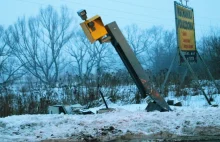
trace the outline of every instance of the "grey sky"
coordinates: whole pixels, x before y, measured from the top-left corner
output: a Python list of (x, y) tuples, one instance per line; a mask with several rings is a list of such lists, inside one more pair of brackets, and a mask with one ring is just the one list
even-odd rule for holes
[[(28, 17), (38, 14), (40, 8), (49, 5), (49, 4), (53, 6), (57, 9), (63, 5), (67, 6), (78, 21), (79, 24), (82, 20), (77, 16), (76, 11), (80, 9), (86, 9), (89, 17), (91, 17), (97, 14), (101, 16), (105, 25), (115, 20), (118, 23), (119, 27), (124, 28), (126, 25), (135, 24), (142, 28), (149, 28), (153, 26), (161, 26), (167, 29), (175, 29), (174, 8), (174, 1), (172, 0), (135, 0), (0, 0), (0, 24), (7, 28), (7, 26), (14, 23), (18, 18), (24, 16)], [(220, 0), (212, 0), (208, 1), (202, 0), (189, 0), (191, 1), (187, 4), (194, 9), (195, 20), (196, 36), (204, 34), (209, 31), (210, 27), (220, 27), (220, 7)], [(183, 1), (185, 5), (185, 1), (183, 0)]]

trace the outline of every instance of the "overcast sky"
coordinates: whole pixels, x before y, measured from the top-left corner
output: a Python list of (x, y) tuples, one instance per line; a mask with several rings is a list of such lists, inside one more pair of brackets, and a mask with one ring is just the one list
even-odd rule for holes
[[(47, 5), (51, 5), (58, 10), (61, 6), (66, 5), (78, 21), (79, 24), (82, 20), (77, 16), (76, 12), (81, 9), (86, 9), (89, 17), (91, 17), (97, 14), (101, 16), (105, 25), (115, 20), (122, 29), (127, 25), (136, 24), (142, 28), (149, 28), (153, 26), (161, 26), (167, 29), (175, 29), (174, 6), (174, 1), (172, 0), (114, 0), (0, 0), (0, 24), (7, 28), (7, 26), (16, 22), (19, 17), (25, 16), (27, 17), (37, 15), (41, 7), (46, 7)], [(194, 9), (195, 20), (195, 24), (196, 32), (197, 36), (207, 33), (211, 27), (218, 28), (220, 27), (220, 7), (220, 0), (190, 0), (188, 5)], [(185, 1), (183, 0), (183, 1), (185, 5)]]

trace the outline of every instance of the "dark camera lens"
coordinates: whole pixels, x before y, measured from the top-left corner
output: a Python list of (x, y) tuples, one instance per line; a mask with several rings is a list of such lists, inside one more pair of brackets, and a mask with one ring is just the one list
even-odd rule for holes
[(88, 23), (88, 27), (92, 29), (92, 31), (93, 31), (97, 30), (95, 28), (95, 23), (92, 21)]
[(94, 25), (95, 25), (93, 21), (91, 22), (89, 22), (88, 25), (90, 28), (94, 27)]
[(86, 14), (84, 10), (82, 13), (81, 11), (81, 15), (85, 15)]

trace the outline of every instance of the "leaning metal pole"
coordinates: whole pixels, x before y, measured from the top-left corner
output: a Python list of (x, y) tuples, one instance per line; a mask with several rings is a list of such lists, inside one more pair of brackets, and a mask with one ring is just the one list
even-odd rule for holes
[(151, 98), (153, 100), (163, 109), (167, 111), (171, 111), (171, 109), (167, 103), (164, 99), (164, 98), (160, 96), (160, 95), (154, 87), (150, 84), (149, 79), (150, 81), (149, 77), (144, 70), (138, 60), (133, 51), (127, 42), (121, 31), (115, 21), (105, 26), (109, 36), (111, 37), (111, 40), (110, 40), (112, 44), (115, 48), (120, 57), (128, 70), (131, 76), (138, 88), (142, 96), (146, 96), (147, 93)]
[(201, 55), (198, 53), (198, 50), (197, 53), (199, 58), (202, 62), (205, 67), (206, 70), (210, 78), (214, 84), (218, 91), (219, 93), (219, 87), (215, 80), (214, 79), (209, 69), (208, 68), (208, 67), (205, 62)]
[(173, 67), (173, 65), (177, 57), (178, 53), (176, 53), (172, 61), (168, 71), (166, 75), (165, 79), (161, 87), (161, 91), (164, 95), (164, 89), (169, 76), (171, 71)]
[(204, 90), (201, 86), (199, 82), (199, 80), (195, 73), (190, 65), (188, 61), (182, 52), (183, 51), (179, 51), (181, 56), (182, 56), (188, 68), (192, 74), (192, 75), (196, 82), (199, 87), (200, 87), (203, 94), (209, 105), (212, 105)]

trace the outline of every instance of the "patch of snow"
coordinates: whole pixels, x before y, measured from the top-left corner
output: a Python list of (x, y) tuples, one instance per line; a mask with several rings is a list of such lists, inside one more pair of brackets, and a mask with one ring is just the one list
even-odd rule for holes
[[(122, 136), (129, 132), (138, 135), (143, 135), (147, 136), (154, 135), (159, 135), (166, 132), (173, 136), (199, 136), (201, 133), (201, 128), (211, 127), (220, 129), (220, 112), (220, 108), (202, 106), (194, 107), (172, 107), (173, 111), (169, 112), (149, 112), (143, 111), (147, 104), (136, 104), (121, 106), (115, 104), (111, 104), (110, 107), (112, 108), (116, 108), (116, 111), (111, 112), (102, 114), (86, 115), (67, 115), (61, 114), (57, 115), (53, 114), (41, 115), (29, 115), (11, 116), (3, 118), (0, 118), (0, 139), (2, 142), (15, 141), (39, 141), (49, 139), (65, 139), (73, 137), (82, 134), (88, 134), (92, 136), (92, 137), (101, 138), (101, 137), (109, 140), (113, 139), (115, 135)], [(116, 134), (112, 133), (108, 133), (103, 136), (103, 133), (101, 131), (106, 127), (113, 127), (114, 129), (121, 130)], [(220, 131), (210, 132), (207, 131), (206, 135), (220, 135)], [(95, 111), (100, 108), (94, 108), (91, 110)]]
[[(208, 136), (215, 137), (220, 135), (220, 107), (210, 107), (204, 97), (200, 92), (199, 95), (192, 96), (192, 95), (176, 97), (175, 94), (175, 90), (170, 90), (166, 100), (173, 99), (175, 103), (181, 101), (184, 107), (178, 107), (170, 106), (173, 111), (167, 112), (146, 112), (145, 109), (147, 105), (146, 103), (140, 104), (136, 104), (122, 105), (123, 103), (119, 101), (119, 103), (113, 103), (105, 96), (109, 108), (115, 108), (115, 111), (101, 114), (85, 115), (71, 115), (57, 114), (31, 115), (9, 116), (4, 118), (0, 118), (0, 142), (10, 142), (14, 141), (18, 142), (29, 141), (39, 141), (51, 139), (69, 139), (80, 140), (86, 136), (96, 138), (101, 141), (113, 140), (118, 137), (129, 135), (139, 136), (143, 136), (146, 138), (175, 138), (179, 136), (198, 136), (196, 137)], [(136, 93), (132, 91), (133, 85), (125, 89), (118, 87), (118, 91), (122, 94), (127, 91), (128, 97), (127, 95), (129, 101)], [(213, 97), (215, 101), (211, 104), (219, 104), (220, 100), (219, 94), (214, 94)], [(101, 108), (105, 108), (104, 103), (100, 107), (90, 108), (94, 113)], [(192, 92), (192, 89), (188, 88), (187, 92)], [(211, 88), (205, 87), (205, 91)], [(175, 86), (171, 86), (171, 88), (175, 88)]]

